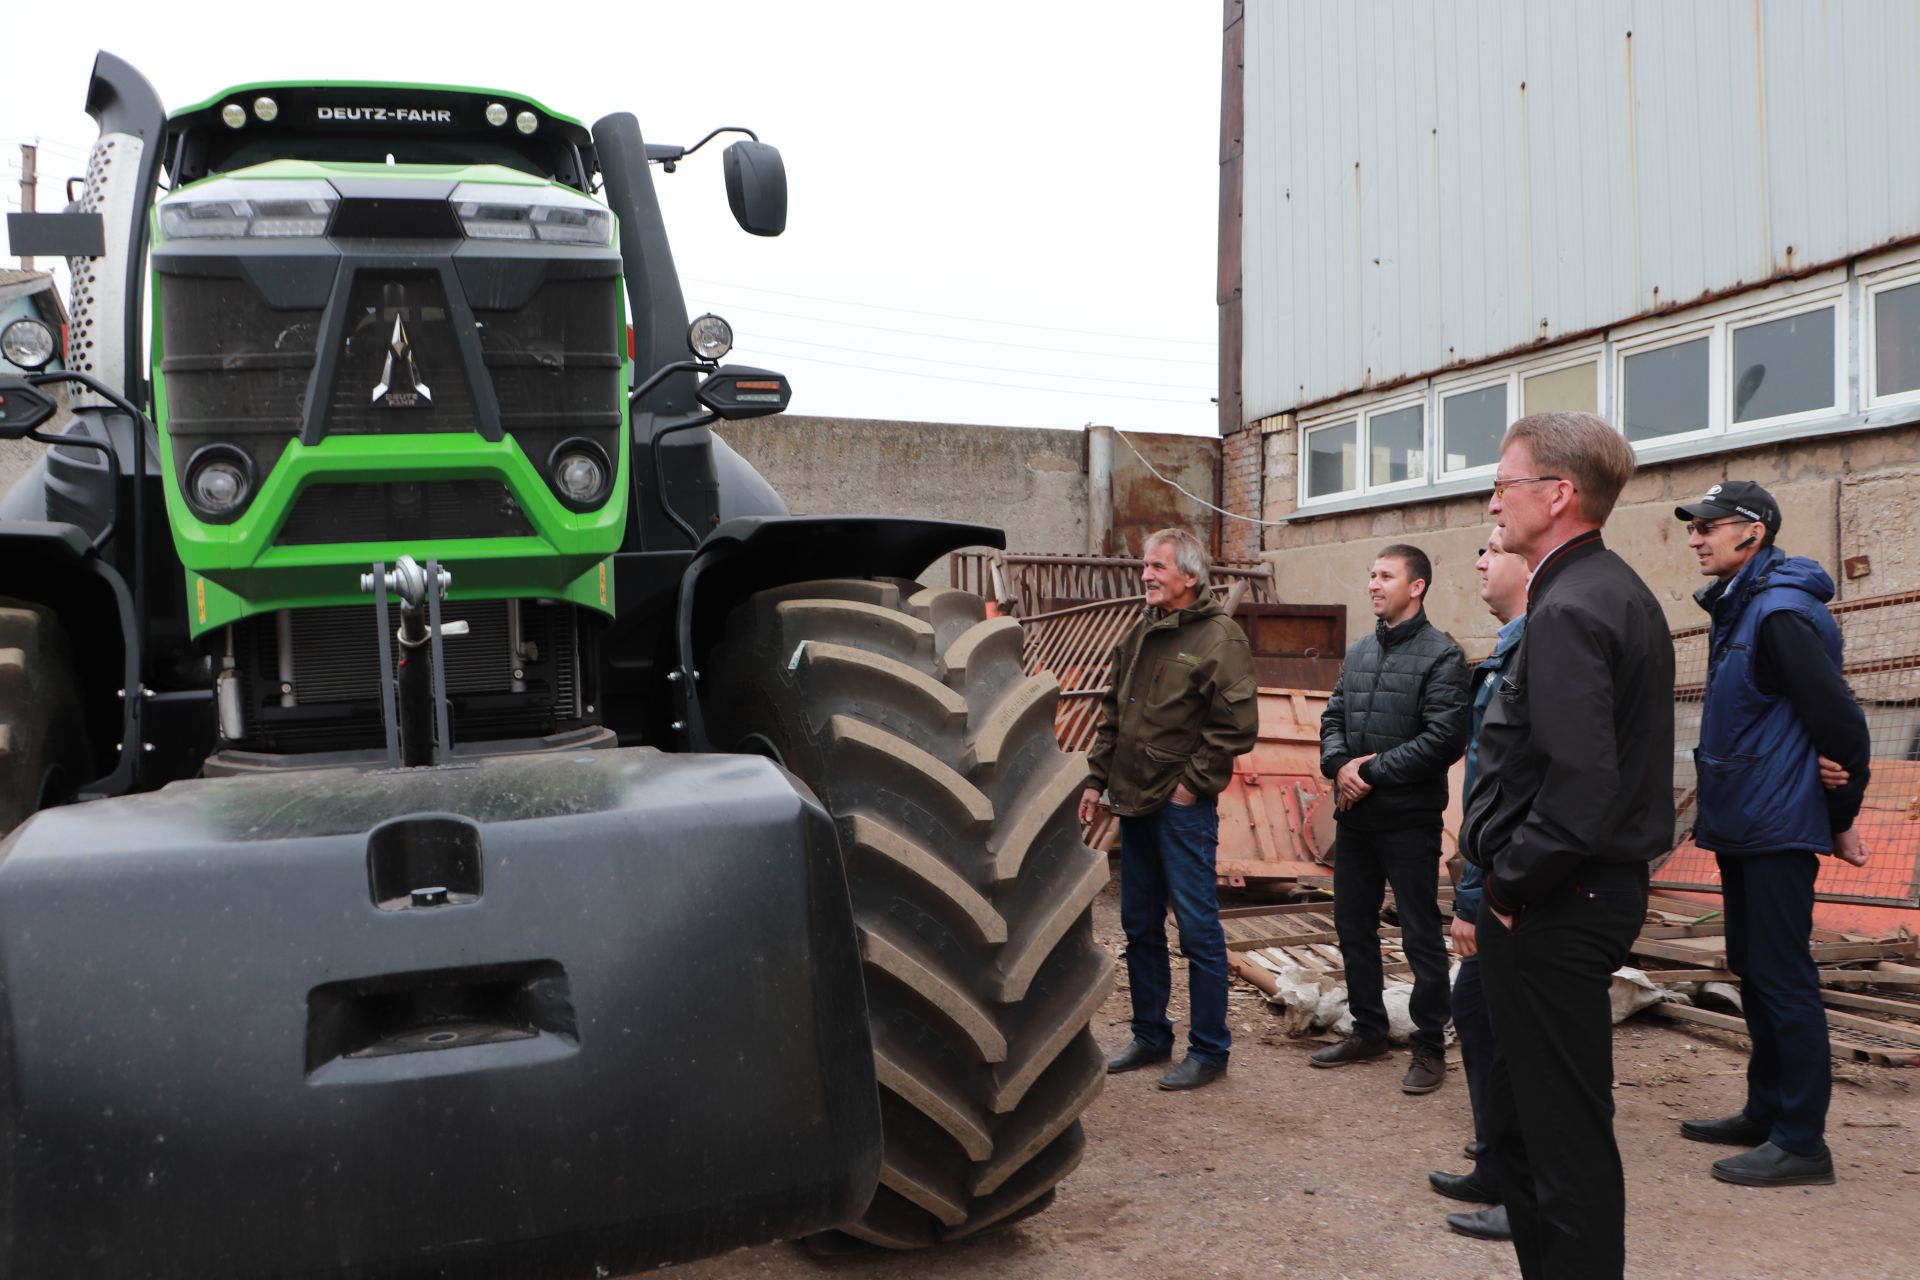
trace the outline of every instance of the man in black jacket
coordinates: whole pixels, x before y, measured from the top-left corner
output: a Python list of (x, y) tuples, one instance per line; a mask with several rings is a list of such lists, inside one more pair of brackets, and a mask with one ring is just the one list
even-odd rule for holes
[(1464, 752), (1468, 717), (1468, 673), (1458, 644), (1428, 622), (1422, 604), (1433, 572), (1428, 556), (1417, 547), (1398, 543), (1383, 550), (1372, 566), (1368, 588), (1377, 627), (1350, 647), (1321, 723), (1321, 768), (1338, 787), (1334, 857), (1334, 913), (1354, 1028), (1348, 1037), (1309, 1055), (1315, 1067), (1338, 1067), (1387, 1053), (1389, 1025), (1383, 1000), (1379, 918), (1387, 883), (1392, 885), (1401, 926), (1401, 943), (1414, 970), (1412, 1060), (1402, 1086), (1408, 1094), (1432, 1093), (1444, 1082), (1443, 1035), (1449, 1016), (1448, 966), (1436, 896), (1448, 768)]
[(1636, 465), (1631, 446), (1614, 427), (1591, 413), (1548, 413), (1521, 419), (1505, 434), (1490, 507), (1503, 531), (1503, 544), (1531, 565), (1525, 635), (1506, 666), (1477, 741), (1478, 770), (1461, 829), (1461, 848), (1485, 873), (1485, 900), (1476, 925), (1481, 976), (1497, 1036), (1487, 1095), (1489, 1159), (1504, 1195), (1523, 1277), (1620, 1277), (1625, 1263), (1625, 1184), (1613, 1124), (1610, 983), (1644, 921), (1650, 862), (1673, 845), (1674, 654), (1670, 633), (1658, 601), (1632, 568), (1602, 544), (1600, 530)]

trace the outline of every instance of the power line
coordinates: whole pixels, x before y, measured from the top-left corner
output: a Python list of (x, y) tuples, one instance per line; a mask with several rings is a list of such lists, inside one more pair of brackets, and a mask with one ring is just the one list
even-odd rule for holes
[(1028, 328), (1087, 336), (1101, 336), (1133, 341), (1158, 342), (1213, 347), (1214, 341), (1170, 338), (1087, 330), (905, 308), (766, 288), (690, 277), (684, 277), (690, 281), (715, 287), (737, 289), (783, 297), (793, 298), (886, 311), (932, 318), (948, 319), (1010, 327)]
[(719, 303), (726, 310), (778, 316), (822, 324), (829, 324), (887, 333), (903, 333), (945, 341), (1082, 355), (1117, 360), (1187, 364), (1213, 368), (1215, 361), (1160, 357), (1053, 347), (1023, 342), (966, 337), (887, 325), (878, 325), (760, 307), (749, 304)]
[(1111, 428), (1153, 476), (1196, 503), (1223, 516), (1260, 526), (1280, 526), (1289, 523), (1284, 520), (1267, 520), (1232, 512), (1186, 489), (1178, 483), (1159, 472), (1119, 428)]
[(1199, 403), (1192, 400), (1150, 396), (1114, 395), (1070, 389), (1052, 388), (907, 370), (890, 369), (867, 365), (836, 361), (814, 356), (795, 355), (793, 358), (809, 363), (868, 372), (953, 382), (974, 386), (988, 386), (1065, 395), (1133, 401), (1189, 405)]
[(1212, 386), (1189, 384), (1168, 384), (1151, 381), (1111, 378), (1095, 375), (1059, 373), (1034, 369), (954, 361), (906, 353), (847, 347), (813, 342), (780, 335), (768, 335), (766, 340), (847, 353), (925, 362), (954, 367), (1058, 378), (1100, 383), (1131, 385), (1170, 390), (1190, 390), (1212, 392)]

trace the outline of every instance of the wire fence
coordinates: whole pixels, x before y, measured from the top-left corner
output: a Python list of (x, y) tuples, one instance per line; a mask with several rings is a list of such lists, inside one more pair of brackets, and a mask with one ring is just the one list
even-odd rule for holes
[[(1856, 825), (1870, 857), (1867, 867), (1857, 868), (1823, 857), (1815, 892), (1822, 901), (1920, 908), (1920, 590), (1848, 602), (1832, 607), (1844, 641), (1844, 672), (1866, 716), (1872, 739), (1872, 775)], [(1699, 740), (1708, 651), (1708, 628), (1696, 627), (1674, 632), (1676, 655), (1676, 850), (1655, 872), (1655, 888), (1719, 891), (1717, 870), (1713, 857), (1693, 845), (1690, 836), (1697, 814), (1697, 782), (1692, 752)]]

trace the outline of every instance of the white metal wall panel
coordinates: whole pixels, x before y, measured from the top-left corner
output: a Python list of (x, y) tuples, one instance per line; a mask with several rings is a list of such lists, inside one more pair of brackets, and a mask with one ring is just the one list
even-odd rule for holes
[(1250, 421), (1415, 374), (1473, 362), (1920, 236), (1920, 6), (1905, 0), (1813, 4), (1794, 0), (1397, 0), (1251, 0), (1246, 9), (1244, 270), (1245, 398)]

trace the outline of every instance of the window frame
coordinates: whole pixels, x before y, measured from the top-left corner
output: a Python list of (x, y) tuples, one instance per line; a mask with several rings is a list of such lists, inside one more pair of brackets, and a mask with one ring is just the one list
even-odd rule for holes
[(1434, 478), (1436, 482), (1494, 476), (1498, 466), (1498, 456), (1490, 463), (1454, 469), (1446, 469), (1445, 415), (1447, 398), (1502, 385), (1506, 387), (1506, 415), (1502, 433), (1518, 418), (1514, 410), (1520, 394), (1519, 369), (1511, 366), (1498, 371), (1480, 370), (1444, 381), (1436, 380), (1432, 389), (1434, 405), (1431, 444), (1437, 466)]
[[(1434, 428), (1430, 384), (1424, 384), (1418, 391), (1387, 397), (1376, 404), (1364, 406), (1359, 410), (1359, 491), (1364, 494), (1393, 493), (1431, 486), (1437, 478), (1434, 471)], [(1423, 468), (1420, 477), (1401, 481), (1373, 482), (1370, 434), (1372, 420), (1414, 407), (1421, 409), (1421, 447)]]
[(1905, 391), (1883, 394), (1879, 392), (1879, 374), (1877, 340), (1877, 299), (1880, 294), (1920, 284), (1920, 260), (1911, 260), (1869, 272), (1864, 272), (1859, 276), (1862, 289), (1862, 326), (1860, 362), (1863, 371), (1861, 390), (1862, 410), (1871, 410), (1920, 402), (1920, 387)]
[(1525, 383), (1528, 378), (1560, 371), (1590, 362), (1594, 371), (1596, 414), (1613, 422), (1607, 395), (1608, 352), (1606, 343), (1602, 341), (1563, 351), (1517, 366), (1514, 370), (1520, 417), (1532, 412), (1525, 403)]
[[(1721, 365), (1724, 423), (1724, 432), (1730, 435), (1827, 419), (1849, 412), (1847, 323), (1843, 310), (1847, 296), (1845, 282), (1838, 285), (1791, 295), (1770, 305), (1730, 313), (1720, 320), (1724, 352)], [(1809, 410), (1740, 422), (1733, 421), (1735, 384), (1737, 377), (1734, 342), (1737, 331), (1775, 321), (1806, 315), (1825, 309), (1833, 313), (1832, 388), (1833, 397), (1828, 405)]]
[[(1691, 316), (1686, 323), (1641, 334), (1632, 339), (1615, 342), (1612, 363), (1615, 393), (1614, 412), (1607, 418), (1637, 450), (1708, 440), (1720, 433), (1715, 429), (1723, 409), (1719, 366), (1724, 362), (1721, 352), (1723, 341), (1716, 341), (1719, 324)], [(1702, 340), (1707, 342), (1707, 400), (1705, 425), (1697, 429), (1660, 435), (1637, 440), (1628, 435), (1625, 415), (1628, 399), (1626, 362), (1631, 357)]]
[[(1301, 424), (1300, 433), (1298, 473), (1298, 507), (1332, 502), (1363, 495), (1367, 492), (1365, 481), (1366, 470), (1363, 446), (1362, 410), (1357, 406)], [(1311, 475), (1309, 439), (1314, 432), (1351, 424), (1355, 434), (1355, 483), (1353, 487), (1325, 494), (1311, 495), (1309, 489)]]

